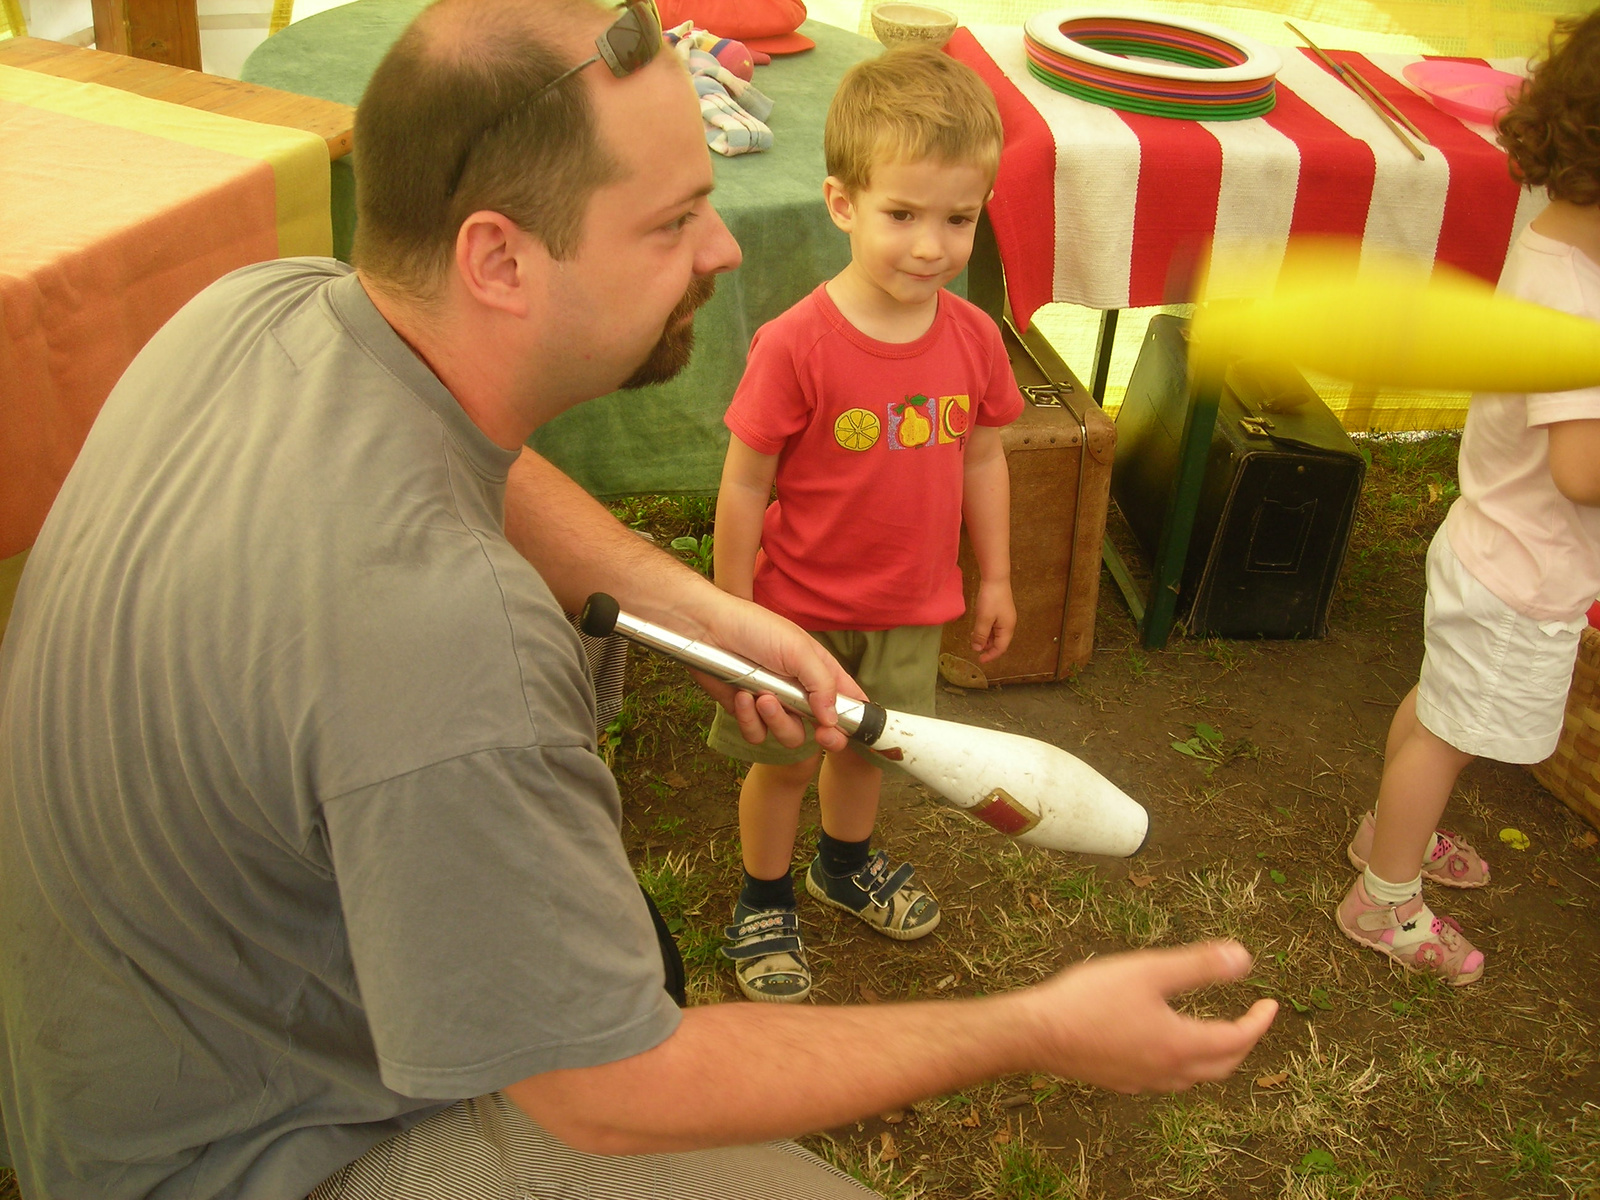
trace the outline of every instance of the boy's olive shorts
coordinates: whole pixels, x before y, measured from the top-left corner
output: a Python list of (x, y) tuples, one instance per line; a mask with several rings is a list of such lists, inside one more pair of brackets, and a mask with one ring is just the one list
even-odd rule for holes
[[(872, 700), (890, 709), (926, 716), (934, 715), (942, 625), (899, 627), (885, 631), (811, 631), (811, 636), (832, 653)], [(735, 720), (719, 706), (706, 741), (710, 747), (738, 760), (773, 765), (791, 765), (811, 758), (820, 752), (807, 723), (808, 739), (800, 746), (788, 749), (770, 735), (763, 743), (751, 744), (744, 739)], [(884, 766), (884, 760), (873, 758), (875, 765)]]

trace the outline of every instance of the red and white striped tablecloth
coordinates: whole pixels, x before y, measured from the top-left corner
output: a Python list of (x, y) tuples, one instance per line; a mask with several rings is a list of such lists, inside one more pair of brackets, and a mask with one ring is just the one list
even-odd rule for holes
[[(1245, 251), (1256, 267), (1275, 268), (1291, 234), (1359, 236), (1364, 246), (1452, 264), (1491, 281), (1497, 279), (1512, 237), (1546, 202), (1542, 192), (1531, 193), (1513, 183), (1492, 129), (1447, 116), (1404, 81), (1401, 69), (1421, 56), (1330, 51), (1331, 58), (1355, 67), (1433, 141), (1418, 161), (1355, 93), (1330, 74), (1309, 52), (1283, 46), (1275, 109), (1264, 117), (1236, 122), (1199, 122), (1124, 113), (1056, 92), (1028, 74), (1021, 30), (1015, 27), (960, 28), (946, 50), (979, 71), (997, 95), (1007, 141), (990, 210), (1013, 311), (1021, 321), (1052, 300), (1115, 309), (1187, 300), (1194, 265), (1208, 244)], [(1236, 289), (1213, 273), (1212, 294), (1246, 289), (1241, 273)], [(1521, 72), (1520, 60), (1490, 60), (1498, 69)]]

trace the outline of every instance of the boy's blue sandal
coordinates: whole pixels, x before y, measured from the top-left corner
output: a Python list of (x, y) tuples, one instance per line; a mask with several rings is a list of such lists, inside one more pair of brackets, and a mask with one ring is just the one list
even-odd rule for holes
[(791, 909), (752, 910), (736, 902), (733, 917), (735, 922), (725, 928), (725, 941), (720, 952), (734, 963), (738, 985), (746, 997), (757, 1002), (794, 1003), (804, 1001), (811, 991), (812, 978), (804, 953), (796, 911)]
[(906, 862), (891, 872), (886, 854), (878, 850), (863, 868), (852, 874), (834, 876), (823, 870), (820, 859), (813, 861), (806, 872), (805, 881), (807, 891), (818, 900), (851, 913), (886, 936), (899, 940), (913, 940), (930, 934), (939, 924), (941, 915), (938, 902), (933, 896), (913, 883), (914, 867)]

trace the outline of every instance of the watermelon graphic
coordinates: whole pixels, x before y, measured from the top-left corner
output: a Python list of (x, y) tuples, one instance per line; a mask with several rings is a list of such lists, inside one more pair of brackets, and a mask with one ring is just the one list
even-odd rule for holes
[(965, 395), (939, 397), (938, 401), (940, 442), (948, 443), (957, 441), (969, 431), (971, 422), (969, 397)]

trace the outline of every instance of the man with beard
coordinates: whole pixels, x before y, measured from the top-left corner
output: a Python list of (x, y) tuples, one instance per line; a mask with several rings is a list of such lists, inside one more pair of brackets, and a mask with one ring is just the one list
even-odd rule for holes
[[(1166, 1007), (1165, 995), (1248, 969), (1242, 948), (1223, 945), (1096, 961), (1013, 995), (950, 1003), (774, 1013), (748, 1004), (678, 1010), (668, 999), (651, 921), (621, 847), (618, 792), (594, 748), (593, 699), (575, 636), (561, 614), (594, 590), (800, 678), (823, 714), (848, 681), (808, 637), (645, 545), (558, 471), (522, 447), (534, 428), (574, 403), (675, 372), (687, 359), (694, 310), (739, 252), (708, 202), (713, 180), (693, 91), (642, 0), (605, 12), (582, 0), (445, 0), (422, 15), (379, 65), (357, 116), (357, 270), (319, 259), (263, 263), (218, 281), (158, 332), (109, 397), (34, 547), (0, 657), (0, 1107), (24, 1194), (53, 1200), (176, 1197), (840, 1196), (863, 1190), (790, 1144), (750, 1144), (824, 1127), (1009, 1070), (1048, 1070), (1124, 1089), (1182, 1086), (1229, 1072), (1271, 1020), (1266, 1006), (1233, 1023), (1188, 1021)], [(776, 704), (720, 691), (749, 737), (800, 742), (801, 726)], [(826, 717), (818, 742), (845, 744)]]

